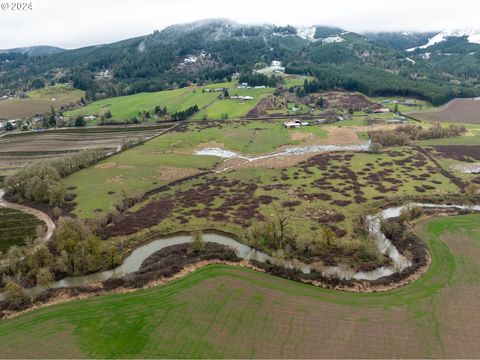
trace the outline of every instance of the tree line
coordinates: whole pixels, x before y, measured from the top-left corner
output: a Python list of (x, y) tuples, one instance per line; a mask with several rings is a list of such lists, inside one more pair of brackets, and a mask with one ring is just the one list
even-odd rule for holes
[(321, 66), (313, 64), (307, 65), (303, 63), (294, 63), (286, 67), (286, 73), (310, 75), (316, 78), (312, 81), (306, 81), (305, 93), (315, 92), (319, 90), (330, 90), (343, 89), (349, 91), (359, 91), (369, 96), (389, 96), (393, 95), (411, 97), (422, 99), (430, 102), (434, 105), (440, 105), (458, 97), (474, 97), (480, 95), (480, 90), (475, 88), (458, 85), (451, 85), (441, 82), (421, 80), (413, 80), (381, 69), (377, 69), (364, 65), (338, 64), (340, 65), (326, 64)]
[[(373, 131), (369, 133), (370, 139), (374, 144), (379, 144), (383, 146), (403, 146), (408, 145), (415, 140), (425, 140), (443, 138), (458, 136), (464, 134), (467, 130), (464, 125), (451, 125), (447, 127), (443, 127), (439, 124), (436, 124), (429, 128), (424, 128), (418, 125), (403, 125), (398, 127), (393, 130), (385, 130)], [(374, 150), (373, 152), (378, 152)]]
[(6, 177), (4, 181), (4, 187), (7, 194), (16, 198), (29, 200), (42, 203), (46, 203), (52, 206), (60, 206), (64, 204), (64, 200), (66, 193), (65, 187), (61, 181), (61, 178), (65, 177), (79, 170), (90, 166), (103, 159), (106, 154), (104, 150), (100, 149), (90, 149), (68, 156), (53, 160), (41, 161), (23, 168), (11, 175)]

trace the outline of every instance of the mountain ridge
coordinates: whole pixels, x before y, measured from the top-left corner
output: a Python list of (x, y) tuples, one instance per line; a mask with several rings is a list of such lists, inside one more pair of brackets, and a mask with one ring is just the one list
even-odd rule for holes
[[(73, 82), (76, 87), (86, 91), (89, 99), (126, 95), (144, 91), (155, 91), (185, 86), (190, 82), (221, 81), (231, 77), (235, 73), (249, 73), (256, 67), (278, 60), (283, 63), (287, 72), (316, 76), (323, 87), (360, 90), (373, 95), (393, 93), (414, 95), (436, 103), (446, 102), (453, 97), (474, 95), (478, 92), (480, 73), (480, 57), (468, 55), (477, 44), (464, 44), (462, 39), (451, 45), (456, 55), (446, 62), (444, 52), (439, 50), (426, 57), (421, 51), (405, 52), (406, 46), (421, 46), (435, 35), (434, 33), (370, 33), (360, 34), (331, 26), (294, 27), (290, 25), (280, 26), (271, 24), (247, 25), (224, 19), (209, 19), (190, 23), (173, 25), (146, 35), (101, 45), (97, 45), (38, 56), (29, 56), (24, 53), (0, 53), (0, 91), (13, 92), (20, 88), (28, 88), (33, 80), (39, 78), (46, 82)], [(441, 42), (432, 48), (449, 44)]]

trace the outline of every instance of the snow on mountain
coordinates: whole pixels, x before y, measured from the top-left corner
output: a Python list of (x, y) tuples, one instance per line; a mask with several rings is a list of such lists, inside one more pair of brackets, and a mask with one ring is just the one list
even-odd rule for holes
[(424, 53), (420, 55), (424, 60), (428, 60), (430, 58), (431, 54), (431, 52), (428, 52)]
[(447, 40), (450, 37), (467, 37), (468, 42), (476, 44), (480, 44), (480, 30), (464, 29), (459, 29), (455, 30), (446, 30), (441, 32), (430, 39), (427, 44), (417, 47), (412, 48), (405, 50), (411, 52), (417, 49), (425, 49), (442, 42)]
[(316, 27), (314, 26), (310, 26), (312, 27), (297, 27), (297, 35), (302, 38), (304, 39), (313, 41), (314, 40), (314, 36), (316, 31)]
[(335, 43), (344, 42), (345, 40), (341, 37), (337, 35), (333, 36), (331, 36), (326, 38), (321, 41), (324, 43)]

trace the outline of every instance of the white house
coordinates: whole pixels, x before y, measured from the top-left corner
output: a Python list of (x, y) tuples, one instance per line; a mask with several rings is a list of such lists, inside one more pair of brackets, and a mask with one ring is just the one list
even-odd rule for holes
[(96, 119), (96, 117), (94, 116), (85, 116), (84, 119), (86, 121), (92, 121)]
[(285, 128), (297, 128), (301, 126), (301, 124), (297, 122), (285, 122), (284, 124)]
[(373, 110), (373, 113), (390, 113), (390, 109), (388, 108), (381, 108)]
[(229, 97), (231, 99), (248, 100), (253, 100), (253, 97), (251, 96), (244, 96), (234, 95)]

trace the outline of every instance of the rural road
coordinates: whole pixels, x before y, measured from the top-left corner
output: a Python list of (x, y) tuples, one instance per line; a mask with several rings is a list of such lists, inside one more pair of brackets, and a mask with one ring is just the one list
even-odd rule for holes
[(42, 242), (46, 243), (50, 240), (56, 227), (56, 226), (52, 219), (45, 213), (39, 210), (27, 207), (22, 205), (11, 203), (3, 199), (5, 192), (3, 189), (0, 189), (0, 207), (4, 207), (13, 209), (17, 210), (33, 215), (46, 224), (47, 228), (47, 232), (43, 238)]

